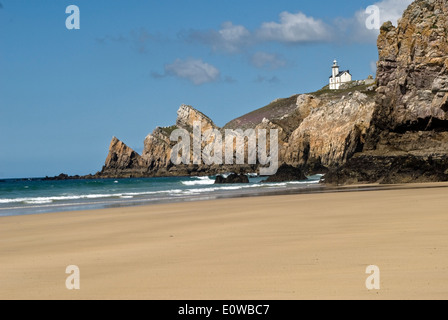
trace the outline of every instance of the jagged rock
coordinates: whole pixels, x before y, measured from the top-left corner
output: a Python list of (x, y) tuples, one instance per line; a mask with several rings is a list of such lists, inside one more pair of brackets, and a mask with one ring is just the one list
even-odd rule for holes
[(410, 5), (395, 28), (390, 22), (383, 24), (378, 41), (379, 58), (377, 76), (376, 103), (370, 130), (367, 136), (363, 152), (347, 162), (340, 168), (331, 171), (326, 178), (326, 182), (336, 184), (345, 184), (363, 182), (395, 183), (408, 182), (446, 181), (445, 173), (448, 168), (448, 117), (448, 2), (443, 0), (417, 0)]
[[(359, 93), (355, 93), (344, 98), (339, 95), (319, 98), (311, 94), (298, 95), (285, 99), (279, 99), (266, 107), (255, 111), (247, 116), (240, 117), (231, 123), (252, 124), (241, 129), (254, 129), (256, 134), (259, 130), (267, 130), (267, 151), (270, 147), (269, 130), (278, 130), (279, 154), (279, 164), (286, 162), (307, 168), (307, 172), (324, 172), (326, 166), (344, 163), (349, 156), (362, 145), (365, 133), (368, 128), (372, 109), (372, 97)], [(216, 129), (225, 137), (225, 130), (232, 128), (227, 126), (222, 129), (216, 126), (210, 118), (190, 106), (181, 105), (177, 113), (176, 126), (157, 128), (145, 138), (143, 151), (141, 156), (116, 138), (112, 140), (105, 166), (95, 177), (106, 178), (161, 176), (213, 175), (228, 172), (250, 173), (258, 171), (258, 165), (210, 165), (200, 164), (178, 165), (174, 166), (171, 162), (171, 152), (177, 141), (170, 141), (170, 134), (177, 129), (186, 129), (189, 133), (191, 142), (193, 135), (193, 125), (195, 121), (200, 121), (202, 134), (211, 129)], [(216, 137), (212, 136), (202, 142), (202, 147), (216, 142)], [(190, 158), (193, 159), (192, 143), (190, 149)], [(244, 140), (247, 149), (248, 140)], [(223, 144), (223, 155), (226, 148)], [(245, 153), (245, 164), (248, 159)]]
[(220, 175), (216, 177), (215, 182), (215, 184), (245, 184), (249, 183), (249, 179), (248, 179), (247, 175), (241, 174), (231, 174), (226, 178), (224, 178), (224, 177)]
[(109, 153), (102, 171), (98, 175), (103, 178), (116, 178), (123, 177), (127, 178), (136, 177), (143, 177), (147, 176), (146, 170), (147, 171), (145, 162), (139, 154), (115, 137), (113, 137), (109, 149)]
[(425, 1), (419, 0), (411, 4), (404, 14), (396, 28), (390, 22), (383, 25), (378, 41), (379, 58), (377, 74), (378, 91), (377, 100), (377, 105), (374, 117), (375, 124), (378, 130), (390, 130), (394, 131), (401, 128), (409, 130), (423, 121), (429, 124), (430, 119), (436, 119), (442, 121), (448, 120), (448, 115), (443, 109), (444, 105), (443, 101), (448, 94), (447, 76), (448, 60), (448, 43), (447, 38), (448, 18), (448, 4), (445, 0)]
[[(70, 177), (69, 175), (62, 173), (60, 175), (53, 177), (48, 177), (48, 176), (43, 179), (45, 181), (61, 181), (73, 179), (77, 179), (74, 177)], [(79, 175), (77, 178), (79, 179)]]
[(204, 175), (206, 170), (205, 166), (189, 165), (181, 165), (174, 167), (170, 161), (172, 148), (177, 142), (170, 141), (170, 136), (173, 130), (178, 129), (185, 129), (192, 135), (194, 121), (199, 121), (201, 124), (201, 129), (202, 133), (210, 129), (219, 129), (212, 120), (200, 112), (190, 106), (182, 105), (177, 112), (176, 126), (162, 128), (158, 127), (144, 139), (144, 148), (141, 156), (116, 138), (114, 137), (109, 148), (109, 153), (102, 171), (95, 175), (96, 177), (105, 178), (164, 176), (173, 176)]
[(283, 182), (296, 181), (307, 180), (307, 178), (303, 172), (300, 168), (291, 166), (291, 165), (284, 164), (278, 168), (277, 173), (271, 176), (266, 180), (264, 182), (270, 183), (277, 182)]
[(378, 155), (367, 153), (363, 153), (355, 156), (346, 164), (337, 170), (331, 171), (324, 177), (324, 182), (331, 185), (362, 184), (375, 182), (382, 184), (421, 183), (440, 181), (448, 181), (448, 157), (435, 158), (431, 157), (418, 157), (404, 153), (401, 155), (394, 154), (388, 155)]
[(181, 105), (177, 112), (177, 116), (176, 125), (181, 128), (186, 129), (189, 131), (192, 131), (193, 124), (197, 121), (201, 123), (201, 127), (203, 132), (210, 129), (219, 129), (213, 122), (210, 118), (205, 115), (192, 107), (188, 105)]
[(356, 152), (362, 149), (369, 126), (374, 108), (374, 100), (365, 94), (359, 92), (355, 92), (349, 97), (344, 97), (338, 101), (328, 100), (320, 100), (320, 104), (312, 108), (309, 114), (292, 134), (288, 142), (283, 161), (296, 166), (306, 166), (309, 160), (315, 166), (318, 160), (322, 166), (328, 167), (337, 166), (344, 163)]
[(171, 150), (171, 143), (169, 135), (172, 128), (162, 128), (158, 127), (150, 134), (145, 138), (144, 143), (144, 149), (142, 155), (146, 166), (151, 170), (158, 170), (169, 167), (170, 162)]
[(125, 144), (115, 137), (113, 137), (109, 149), (109, 153), (106, 159), (105, 166), (112, 169), (121, 169), (140, 168), (143, 164), (141, 156)]
[[(329, 95), (322, 95), (318, 97), (312, 94), (297, 95), (286, 99), (277, 99), (267, 106), (231, 121), (223, 128), (235, 128), (238, 124), (245, 128), (264, 129), (277, 129), (279, 133), (279, 162), (305, 167), (307, 172), (325, 172), (327, 166), (336, 166), (344, 163), (356, 152), (362, 149), (369, 126), (374, 107), (374, 98), (372, 94), (367, 95), (356, 91), (356, 87), (344, 97), (337, 93)], [(365, 81), (361, 81), (360, 85), (365, 85)], [(359, 84), (355, 81), (354, 86)]]
[(311, 158), (310, 157), (306, 163), (306, 166), (302, 167), (304, 168), (304, 172), (306, 175), (325, 174), (329, 171), (328, 167), (324, 166), (322, 163), (321, 159)]
[(41, 180), (46, 181), (57, 181), (74, 180), (85, 179), (89, 179), (94, 176), (91, 175), (83, 176), (76, 175), (72, 176), (70, 176), (67, 174), (62, 173), (58, 176), (50, 177), (47, 176)]
[(298, 113), (301, 115), (302, 119), (304, 119), (308, 117), (312, 110), (316, 109), (321, 103), (321, 100), (312, 95), (306, 94), (302, 94), (297, 97), (297, 99), (296, 104)]

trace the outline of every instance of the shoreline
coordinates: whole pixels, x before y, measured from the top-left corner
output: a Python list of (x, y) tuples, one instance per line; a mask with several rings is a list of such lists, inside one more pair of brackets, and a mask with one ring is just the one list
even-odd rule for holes
[[(22, 194), (0, 199), (0, 217), (7, 216), (38, 214), (66, 211), (77, 211), (149, 205), (156, 204), (200, 201), (227, 198), (256, 196), (274, 194), (288, 194), (299, 189), (318, 188), (324, 188), (318, 185), (320, 175), (310, 176), (309, 180), (278, 183), (263, 183), (260, 177), (251, 178), (251, 182), (247, 184), (215, 184), (214, 179), (210, 177), (158, 178), (108, 180), (92, 181), (95, 188), (91, 187), (91, 180), (63, 181), (54, 182), (45, 180), (45, 185), (29, 186), (27, 182), (21, 185), (16, 184), (11, 187)], [(22, 190), (29, 190), (29, 188), (42, 188), (38, 194), (22, 192)], [(6, 187), (6, 192), (12, 192)], [(58, 192), (52, 191), (56, 187)]]
[[(274, 299), (448, 299), (448, 224), (446, 188), (448, 183), (419, 185), (412, 188), (356, 192), (342, 192), (227, 199), (193, 202), (34, 215), (2, 217), (0, 227), (0, 266), (0, 299)], [(65, 288), (65, 268), (70, 265), (78, 265), (81, 273), (81, 290), (70, 291)], [(381, 290), (369, 291), (365, 288), (366, 266), (378, 265), (381, 271)]]
[[(98, 201), (82, 202), (77, 203), (73, 202), (54, 204), (47, 204), (28, 206), (23, 206), (0, 208), (0, 219), (12, 216), (19, 216), (38, 215), (51, 213), (72, 212), (89, 211), (105, 209), (139, 207), (166, 204), (185, 203), (183, 202), (191, 203), (224, 199), (251, 198), (294, 195), (309, 194), (321, 194), (347, 192), (362, 192), (371, 191), (394, 190), (419, 189), (426, 188), (448, 188), (448, 182), (428, 183), (396, 184), (380, 185), (382, 184), (363, 184), (339, 186), (329, 185), (319, 183), (309, 182), (305, 187), (298, 185), (289, 185), (286, 187), (273, 186), (268, 189), (251, 189), (237, 190), (238, 192), (228, 191), (204, 193), (188, 196), (183, 196), (167, 198), (158, 198), (108, 199), (106, 198)], [(237, 184), (235, 185), (220, 185), (227, 187), (241, 186)], [(219, 185), (211, 185), (214, 187), (219, 187)], [(306, 184), (303, 180), (301, 183)], [(259, 184), (255, 183), (254, 187)], [(250, 186), (250, 184), (242, 186)]]

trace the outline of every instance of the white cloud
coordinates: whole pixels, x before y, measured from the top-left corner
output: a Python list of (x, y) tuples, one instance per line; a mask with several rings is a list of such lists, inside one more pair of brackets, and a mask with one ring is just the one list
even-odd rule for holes
[(264, 52), (257, 52), (251, 56), (250, 62), (253, 65), (257, 68), (261, 68), (276, 69), (286, 66), (286, 62), (282, 57), (277, 54), (272, 54)]
[(165, 75), (171, 76), (175, 76), (181, 78), (186, 79), (190, 81), (196, 85), (200, 85), (206, 83), (213, 82), (219, 79), (220, 73), (218, 69), (212, 65), (206, 63), (199, 59), (188, 59), (186, 60), (176, 59), (173, 63), (165, 65)]
[[(346, 40), (353, 42), (370, 43), (375, 43), (379, 34), (379, 29), (368, 29), (366, 26), (366, 21), (370, 15), (365, 9), (356, 11), (352, 19), (339, 19), (335, 21), (335, 25), (340, 32), (339, 34)], [(414, 0), (384, 0), (382, 1), (373, 3), (372, 5), (377, 6), (379, 10), (379, 27), (385, 22), (390, 21), (396, 26), (404, 11)]]
[(312, 17), (309, 17), (300, 12), (294, 14), (287, 12), (282, 12), (280, 15), (280, 23), (274, 22), (267, 22), (263, 23), (257, 32), (258, 37), (262, 40), (269, 41), (275, 41), (287, 43), (297, 43), (308, 42), (325, 41), (329, 40), (331, 32), (329, 27), (323, 22)]
[(268, 22), (262, 23), (258, 29), (252, 32), (242, 25), (236, 25), (229, 21), (222, 24), (219, 30), (200, 31), (196, 30), (181, 33), (180, 36), (189, 42), (200, 43), (210, 46), (213, 51), (222, 51), (230, 53), (240, 52), (244, 48), (250, 45), (267, 41), (276, 41), (286, 43), (316, 42), (330, 40), (331, 28), (322, 21), (306, 15), (300, 12), (294, 14), (287, 12), (282, 12), (279, 16), (281, 22)]
[(381, 24), (385, 22), (390, 21), (396, 26), (398, 21), (402, 16), (405, 9), (415, 0), (385, 0), (375, 3), (374, 5), (378, 6), (380, 10), (380, 18)]
[(244, 26), (238, 25), (234, 25), (230, 22), (223, 23), (221, 28), (218, 32), (221, 38), (220, 45), (225, 49), (230, 52), (237, 51), (242, 44), (243, 46), (250, 37), (250, 33)]
[(234, 53), (239, 51), (251, 42), (251, 34), (248, 29), (241, 25), (235, 25), (231, 22), (224, 22), (219, 30), (199, 31), (195, 30), (179, 35), (188, 41), (193, 43), (198, 42), (210, 46), (215, 51), (222, 51), (230, 53)]

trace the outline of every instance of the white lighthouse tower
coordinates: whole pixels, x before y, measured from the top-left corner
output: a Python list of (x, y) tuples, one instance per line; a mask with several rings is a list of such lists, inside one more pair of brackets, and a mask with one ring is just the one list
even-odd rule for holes
[(349, 70), (339, 72), (339, 68), (336, 58), (333, 63), (332, 70), (332, 74), (330, 77), (329, 82), (329, 86), (330, 90), (337, 90), (340, 88), (341, 84), (352, 81), (352, 77), (349, 71)]
[(333, 63), (332, 70), (332, 77), (335, 78), (336, 78), (336, 77), (339, 73), (339, 68), (336, 58)]

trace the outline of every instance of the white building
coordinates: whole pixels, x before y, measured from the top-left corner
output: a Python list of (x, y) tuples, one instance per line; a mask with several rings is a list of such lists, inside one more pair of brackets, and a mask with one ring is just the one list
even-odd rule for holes
[(339, 71), (339, 67), (336, 60), (335, 59), (332, 68), (332, 74), (330, 77), (329, 82), (329, 86), (330, 90), (337, 90), (340, 88), (341, 84), (352, 81), (352, 76), (349, 71), (350, 70), (343, 71)]

